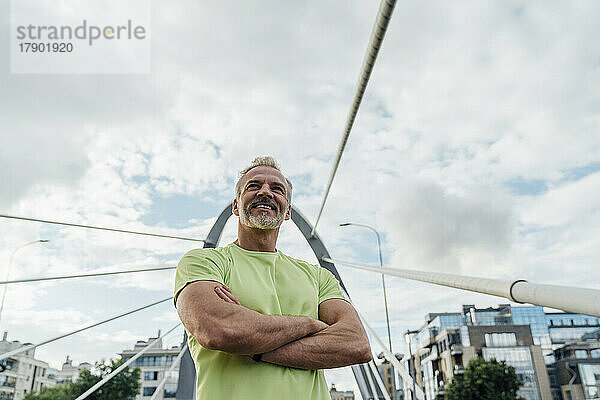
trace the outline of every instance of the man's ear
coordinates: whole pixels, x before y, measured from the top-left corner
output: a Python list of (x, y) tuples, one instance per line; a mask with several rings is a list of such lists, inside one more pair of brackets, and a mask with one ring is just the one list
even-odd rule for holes
[(291, 218), (291, 204), (290, 204), (287, 209), (286, 211), (285, 218), (283, 219), (288, 220)]
[(239, 213), (238, 202), (237, 198), (234, 198), (232, 205), (232, 210), (233, 214), (239, 217)]

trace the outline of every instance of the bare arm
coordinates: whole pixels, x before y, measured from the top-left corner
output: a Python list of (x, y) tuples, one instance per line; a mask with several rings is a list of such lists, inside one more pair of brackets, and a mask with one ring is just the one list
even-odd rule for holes
[(346, 301), (339, 299), (330, 299), (321, 303), (319, 307), (319, 318), (330, 326), (316, 333), (285, 345), (263, 355), (262, 360), (267, 362), (284, 366), (305, 369), (321, 369), (334, 368), (368, 362), (373, 358), (366, 333), (354, 308)]
[[(264, 315), (241, 306), (235, 297), (219, 283), (212, 281), (197, 281), (188, 285), (182, 290), (177, 299), (177, 309), (181, 320), (186, 328), (204, 348), (236, 354), (249, 355), (268, 352), (300, 338), (317, 332), (327, 327), (326, 323), (307, 317), (281, 316), (272, 316)], [(220, 297), (228, 297), (236, 300), (224, 301)]]

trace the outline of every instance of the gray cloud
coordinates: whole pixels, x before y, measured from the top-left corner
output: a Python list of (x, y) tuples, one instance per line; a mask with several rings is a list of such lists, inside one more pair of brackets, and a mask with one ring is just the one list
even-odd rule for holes
[(437, 183), (422, 182), (403, 182), (395, 192), (388, 198), (380, 219), (381, 223), (389, 234), (391, 242), (398, 246), (393, 258), (396, 267), (405, 267), (419, 269), (434, 269), (442, 267), (460, 271), (465, 262), (464, 256), (470, 253), (482, 253), (499, 254), (506, 251), (512, 242), (514, 225), (512, 209), (507, 199), (493, 193), (482, 191), (460, 195), (450, 193)]
[[(81, 178), (88, 165), (87, 156), (80, 150), (86, 145), (76, 136), (71, 136), (67, 133), (57, 133), (54, 126), (38, 126), (39, 132), (27, 132), (25, 128), (19, 131), (13, 130), (4, 134), (0, 138), (0, 181), (3, 187), (0, 193), (0, 208), (6, 210), (9, 206), (23, 197), (32, 186), (39, 182), (69, 185)], [(10, 129), (5, 126), (4, 129)]]

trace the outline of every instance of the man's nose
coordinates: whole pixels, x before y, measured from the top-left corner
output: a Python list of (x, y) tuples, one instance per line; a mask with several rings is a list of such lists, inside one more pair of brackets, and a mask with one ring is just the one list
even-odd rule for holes
[(259, 196), (266, 196), (270, 198), (273, 198), (273, 194), (271, 190), (270, 189), (269, 185), (265, 184), (264, 186), (263, 184), (257, 194)]

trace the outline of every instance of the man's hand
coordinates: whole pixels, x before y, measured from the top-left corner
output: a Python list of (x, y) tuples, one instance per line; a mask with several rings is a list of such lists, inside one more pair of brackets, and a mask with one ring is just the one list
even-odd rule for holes
[(262, 361), (284, 366), (305, 369), (320, 369), (335, 368), (360, 363), (365, 363), (373, 359), (368, 339), (358, 316), (351, 304), (342, 299), (330, 299), (321, 303), (319, 307), (319, 318), (329, 324), (327, 328), (283, 346), (273, 351), (263, 354)]
[(217, 295), (223, 300), (227, 302), (232, 303), (239, 305), (242, 305), (236, 297), (227, 286), (218, 284), (220, 285), (215, 286), (214, 290)]

